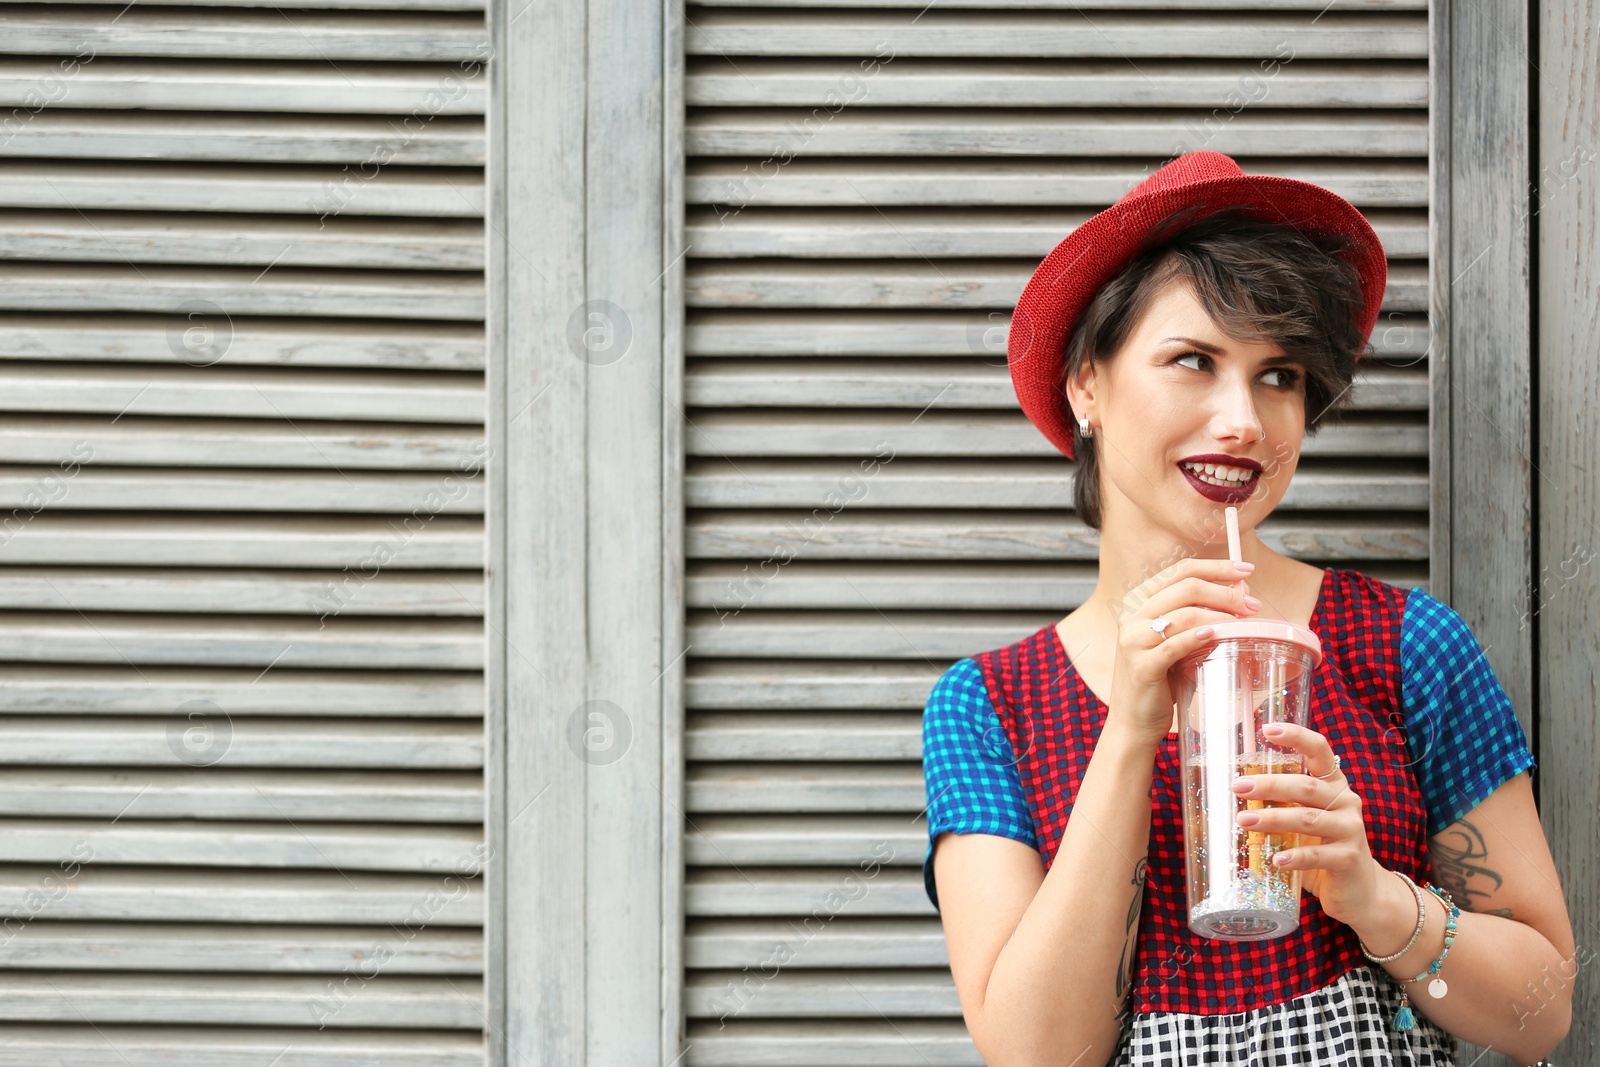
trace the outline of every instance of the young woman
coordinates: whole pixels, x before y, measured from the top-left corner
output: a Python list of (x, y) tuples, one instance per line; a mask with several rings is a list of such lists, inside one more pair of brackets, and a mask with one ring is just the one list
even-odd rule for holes
[[(1477, 642), (1458, 614), (1418, 587), (1405, 591), (1351, 570), (1314, 568), (1270, 549), (1255, 532), (1286, 494), (1304, 441), (1346, 397), (1385, 289), (1385, 256), (1376, 235), (1351, 205), (1322, 187), (1275, 177), (1245, 177), (1232, 159), (1209, 152), (1181, 156), (1063, 241), (1034, 272), (1011, 321), (1009, 361), (1023, 410), (1076, 466), (1076, 514), (1101, 534), (1097, 586), (1082, 607), (1015, 644), (958, 661), (940, 679), (924, 710), (924, 760), (929, 808), (928, 894), (940, 911), (967, 1029), (990, 1067), (1210, 1064), (1454, 1065), (1453, 1035), (1529, 1063), (1551, 1052), (1567, 1033), (1577, 952), (1558, 879), (1531, 797), (1527, 741)], [(1282, 868), (1302, 870), (1306, 896), (1299, 929), (1275, 940), (1237, 943), (1202, 938), (1187, 929), (1175, 710), (1167, 669), (1207, 642), (1210, 624), (1239, 617), (1285, 619), (1319, 633), (1325, 657), (1315, 676), (1308, 728), (1286, 726), (1274, 741), (1304, 754), (1305, 773), (1240, 777), (1233, 788), (1249, 798), (1298, 804), (1254, 812), (1253, 830), (1302, 834)], [(1246, 564), (1229, 562), (1222, 517), (1236, 503)]]

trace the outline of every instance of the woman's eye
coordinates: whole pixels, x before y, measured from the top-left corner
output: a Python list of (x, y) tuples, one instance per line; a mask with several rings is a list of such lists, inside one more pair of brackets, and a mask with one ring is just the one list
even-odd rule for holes
[(1294, 387), (1299, 377), (1297, 372), (1287, 369), (1275, 368), (1266, 372), (1266, 374), (1277, 376), (1278, 380), (1269, 384), (1288, 388)]
[[(1177, 357), (1172, 361), (1175, 363), (1180, 363), (1184, 360), (1194, 359), (1195, 360), (1203, 360), (1208, 357), (1198, 353), (1188, 353)], [(1196, 367), (1197, 370), (1202, 368)]]

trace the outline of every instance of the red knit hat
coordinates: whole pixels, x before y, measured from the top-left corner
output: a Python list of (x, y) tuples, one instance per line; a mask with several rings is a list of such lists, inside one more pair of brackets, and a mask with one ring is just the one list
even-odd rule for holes
[(1231, 208), (1251, 217), (1286, 224), (1309, 233), (1346, 237), (1345, 257), (1357, 269), (1364, 301), (1357, 317), (1363, 344), (1374, 330), (1386, 284), (1386, 256), (1377, 235), (1357, 209), (1342, 197), (1317, 185), (1277, 176), (1245, 176), (1235, 160), (1216, 152), (1200, 151), (1180, 156), (1156, 171), (1122, 198), (1074, 230), (1046, 256), (1027, 283), (1013, 313), (1007, 342), (1010, 373), (1023, 412), (1068, 459), (1074, 457), (1072, 415), (1059, 387), (1066, 347), (1076, 323), (1099, 290), (1123, 271), (1149, 244), (1155, 227), (1180, 210), (1189, 209), (1184, 226)]

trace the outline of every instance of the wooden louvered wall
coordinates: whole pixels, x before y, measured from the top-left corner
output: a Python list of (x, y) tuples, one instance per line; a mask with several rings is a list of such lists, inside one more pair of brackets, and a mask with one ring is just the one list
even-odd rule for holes
[(214, 5), (0, 5), (0, 751), (0, 1064), (474, 1065), (483, 1063), (483, 811), (483, 191), (486, 33), (477, 0), (301, 0), (254, 8), (221, 0)]
[(1308, 440), (1293, 488), (1261, 533), (1273, 547), (1314, 564), (1352, 566), (1405, 586), (1428, 580), (1429, 23), (1425, 2), (1125, 2), (1070, 5), (889, 3), (876, 8), (698, 4), (685, 8), (687, 537), (685, 1063), (702, 1065), (979, 1063), (961, 1023), (938, 920), (924, 896), (920, 708), (935, 678), (956, 658), (1013, 641), (1072, 610), (1094, 586), (1096, 537), (1071, 515), (1071, 468), (1019, 413), (1004, 363), (1005, 320), (1033, 266), (1062, 236), (1180, 149), (1211, 148), (1237, 157), (1245, 169), (1325, 183), (1369, 216), (1392, 258), (1376, 357), (1357, 378), (1354, 413)]

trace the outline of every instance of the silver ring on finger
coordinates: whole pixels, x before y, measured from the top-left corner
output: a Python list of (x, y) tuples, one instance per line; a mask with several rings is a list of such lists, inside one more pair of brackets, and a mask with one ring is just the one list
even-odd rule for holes
[(1160, 616), (1150, 621), (1150, 628), (1164, 639), (1164, 632), (1169, 625), (1171, 620), (1164, 616)]
[(1338, 754), (1334, 754), (1334, 764), (1332, 769), (1325, 774), (1317, 775), (1312, 776), (1325, 781), (1340, 773), (1342, 759)]

